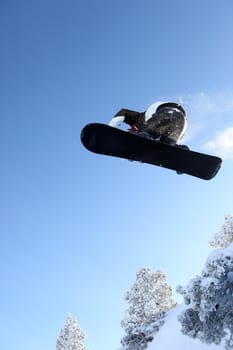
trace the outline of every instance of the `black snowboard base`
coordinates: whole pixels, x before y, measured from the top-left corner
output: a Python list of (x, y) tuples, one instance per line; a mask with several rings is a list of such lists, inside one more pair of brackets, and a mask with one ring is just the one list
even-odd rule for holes
[(218, 157), (197, 152), (185, 149), (176, 145), (174, 146), (147, 138), (103, 124), (97, 123), (87, 124), (82, 130), (81, 135), (82, 144), (90, 151), (100, 154), (107, 155), (159, 166), (197, 177), (203, 179), (208, 180), (214, 177), (220, 168), (222, 160)]

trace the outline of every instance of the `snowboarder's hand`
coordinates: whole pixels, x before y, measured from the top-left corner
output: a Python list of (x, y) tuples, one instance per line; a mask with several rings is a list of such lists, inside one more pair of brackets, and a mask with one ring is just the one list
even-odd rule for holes
[(122, 122), (124, 122), (125, 117), (123, 116), (116, 116), (118, 117), (113, 117), (111, 121), (109, 122), (109, 126), (110, 126), (114, 127), (119, 128)]

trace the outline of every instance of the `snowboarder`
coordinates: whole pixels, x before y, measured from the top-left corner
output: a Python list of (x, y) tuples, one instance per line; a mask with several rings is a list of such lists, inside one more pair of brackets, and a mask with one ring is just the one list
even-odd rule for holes
[(131, 132), (136, 132), (143, 136), (147, 137), (166, 143), (173, 145), (177, 144), (183, 136), (187, 127), (187, 123), (186, 112), (180, 104), (173, 102), (157, 102), (152, 105), (144, 112), (138, 112), (126, 109), (122, 109), (116, 113), (108, 125), (115, 127), (119, 127), (121, 124), (123, 122), (129, 125)]
[[(193, 151), (186, 146), (178, 143), (184, 134), (187, 126), (187, 122), (186, 113), (182, 106), (174, 102), (163, 103), (159, 102), (150, 106), (146, 112), (138, 112), (126, 109), (121, 109), (112, 119), (108, 125), (100, 123), (94, 123), (88, 124), (81, 130), (81, 140), (83, 145), (90, 151), (99, 154), (111, 156), (154, 165), (174, 170), (179, 174), (185, 173), (203, 179), (208, 180), (214, 177), (220, 168), (222, 162), (221, 158), (214, 156)], [(123, 121), (132, 128), (129, 131), (117, 129)]]

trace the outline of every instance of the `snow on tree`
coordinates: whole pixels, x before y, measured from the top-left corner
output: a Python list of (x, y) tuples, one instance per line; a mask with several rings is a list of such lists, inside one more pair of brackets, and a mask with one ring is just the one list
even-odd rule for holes
[(224, 249), (216, 249), (210, 254), (202, 271), (201, 275), (191, 280), (186, 287), (178, 287), (177, 291), (183, 295), (185, 303), (189, 305), (185, 311), (179, 315), (178, 319), (182, 326), (182, 332), (190, 337), (197, 338), (206, 343), (219, 345), (221, 342), (227, 350), (233, 349), (233, 243)]
[(165, 312), (175, 306), (175, 304), (172, 298), (172, 289), (166, 282), (166, 275), (161, 271), (152, 272), (149, 268), (141, 268), (137, 274), (136, 281), (130, 290), (125, 295), (125, 299), (129, 306), (128, 310), (125, 312), (125, 316), (121, 324), (126, 334), (121, 341), (121, 343), (126, 350), (140, 350), (146, 348), (148, 342), (153, 340), (152, 333), (157, 332), (164, 321)]
[(224, 248), (226, 247), (233, 242), (233, 216), (229, 214), (227, 215), (225, 215), (225, 221), (220, 231), (215, 234), (213, 239), (210, 241), (210, 245), (217, 248), (217, 247)]
[(65, 325), (63, 329), (61, 330), (60, 335), (57, 340), (56, 349), (59, 350), (86, 350), (84, 343), (86, 336), (84, 332), (81, 329), (76, 319), (74, 318), (69, 314), (67, 317)]

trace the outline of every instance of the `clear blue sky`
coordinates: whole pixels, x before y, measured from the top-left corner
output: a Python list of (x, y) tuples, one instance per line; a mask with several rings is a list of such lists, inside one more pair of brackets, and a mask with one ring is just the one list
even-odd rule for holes
[(90, 122), (108, 123), (114, 113), (122, 107), (143, 111), (156, 100), (177, 100), (181, 95), (189, 116), (189, 128), (186, 140), (190, 147), (203, 151), (204, 143), (216, 139), (218, 133), (233, 127), (233, 45), (233, 5), (231, 0), (162, 1), (146, 0), (39, 0), (0, 0), (0, 181), (0, 251), (1, 286), (0, 291), (0, 310), (1, 348), (5, 350), (52, 350), (68, 312), (77, 317), (81, 328), (87, 331), (87, 343), (89, 350), (113, 350), (118, 348), (122, 332), (120, 324), (126, 306), (122, 296), (133, 282), (137, 271), (143, 266), (164, 270), (172, 287), (186, 283), (199, 272), (210, 249), (207, 243), (214, 232), (220, 228), (224, 214), (232, 213), (232, 160), (226, 160), (218, 176), (208, 182), (154, 167), (91, 154), (81, 146), (79, 135), (83, 126)]

